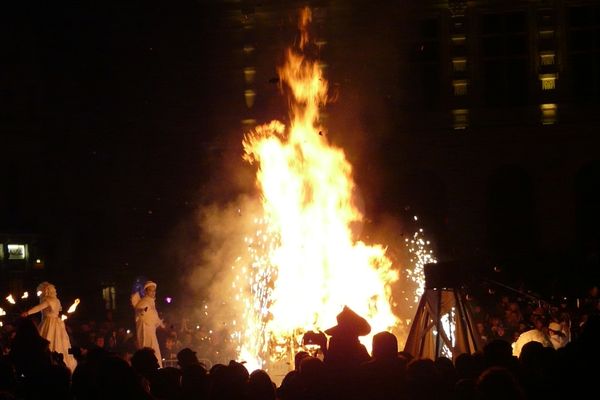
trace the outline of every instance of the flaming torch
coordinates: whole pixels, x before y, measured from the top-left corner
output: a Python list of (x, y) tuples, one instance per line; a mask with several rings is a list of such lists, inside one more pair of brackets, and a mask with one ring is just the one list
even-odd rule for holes
[[(304, 332), (327, 329), (335, 324), (337, 315), (345, 305), (367, 319), (372, 327), (372, 334), (397, 327), (399, 321), (392, 311), (391, 286), (399, 277), (382, 244), (370, 245), (358, 239), (350, 227), (364, 218), (352, 200), (356, 188), (351, 167), (343, 150), (330, 144), (319, 121), (319, 108), (326, 104), (328, 87), (319, 63), (303, 55), (309, 40), (307, 27), (312, 17), (309, 8), (303, 10), (300, 20), (301, 40), (297, 49), (288, 49), (285, 63), (279, 70), (280, 81), (289, 88), (291, 95), (290, 121), (288, 127), (278, 120), (257, 127), (244, 136), (244, 160), (257, 167), (256, 185), (260, 193), (263, 215), (256, 219), (257, 234), (246, 239), (251, 258), (250, 264), (236, 265), (237, 275), (231, 286), (239, 292), (237, 297), (245, 310), (242, 320), (234, 321), (236, 331), (232, 336), (239, 342), (238, 357), (254, 367), (265, 368), (269, 362), (285, 357), (299, 348)], [(369, 349), (371, 336), (360, 338)]]
[(67, 313), (71, 314), (71, 313), (75, 312), (76, 309), (80, 302), (80, 299), (78, 298), (77, 297), (74, 301), (74, 302), (69, 308), (67, 311)]

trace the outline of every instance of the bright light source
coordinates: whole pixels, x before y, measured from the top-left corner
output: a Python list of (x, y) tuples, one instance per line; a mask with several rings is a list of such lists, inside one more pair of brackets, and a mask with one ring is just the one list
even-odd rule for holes
[(171, 304), (172, 300), (172, 297), (166, 297), (165, 299), (166, 303)]
[(73, 313), (76, 309), (79, 303), (80, 303), (80, 299), (78, 298), (77, 297), (74, 301), (74, 302), (69, 308), (67, 312), (68, 313)]
[(21, 299), (27, 299), (29, 296), (28, 292), (26, 290), (21, 297)]
[(16, 303), (12, 295), (13, 294), (9, 294), (6, 298), (6, 299), (9, 303), (14, 305)]
[(67, 319), (68, 317), (64, 314), (61, 315), (61, 320), (63, 321)]

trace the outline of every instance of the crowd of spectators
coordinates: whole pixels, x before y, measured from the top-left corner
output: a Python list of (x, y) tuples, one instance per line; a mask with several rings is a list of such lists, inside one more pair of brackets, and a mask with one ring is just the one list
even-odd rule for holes
[[(85, 321), (69, 325), (73, 349), (79, 365), (71, 375), (58, 354), (49, 352), (44, 339), (40, 337), (32, 318), (16, 318), (2, 326), (0, 341), (2, 352), (0, 360), (0, 399), (237, 399), (441, 399), (545, 399), (572, 398), (588, 389), (593, 397), (598, 395), (595, 380), (600, 369), (600, 325), (598, 288), (594, 287), (574, 305), (557, 298), (556, 303), (537, 301), (521, 296), (502, 295), (493, 303), (471, 299), (473, 318), (484, 347), (475, 353), (455, 355), (454, 359), (440, 357), (434, 360), (416, 358), (398, 348), (396, 337), (390, 333), (382, 332), (375, 335), (371, 354), (357, 351), (345, 340), (337, 340), (334, 350), (331, 340), (323, 345), (323, 357), (315, 357), (303, 352), (297, 353), (294, 367), (277, 386), (267, 371), (248, 371), (239, 360), (226, 362), (200, 357), (206, 332), (199, 328), (189, 329), (186, 324), (170, 325), (160, 333), (164, 367), (160, 369), (152, 348), (136, 349), (135, 333), (115, 325), (110, 318), (100, 323)], [(568, 324), (571, 335), (569, 343), (558, 349), (533, 341), (524, 345), (518, 357), (514, 357), (511, 345), (520, 334), (538, 326), (543, 332), (550, 321)], [(335, 353), (337, 362), (330, 355)]]

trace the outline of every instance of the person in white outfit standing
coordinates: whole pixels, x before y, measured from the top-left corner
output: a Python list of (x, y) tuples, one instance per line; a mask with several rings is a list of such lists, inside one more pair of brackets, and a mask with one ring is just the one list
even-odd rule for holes
[(131, 296), (132, 304), (135, 310), (136, 320), (136, 328), (138, 348), (148, 347), (153, 349), (160, 367), (162, 368), (162, 358), (156, 332), (157, 327), (165, 327), (158, 314), (155, 303), (157, 283), (148, 280), (144, 285), (144, 296), (140, 298), (137, 293)]
[(66, 366), (73, 372), (77, 364), (73, 355), (68, 353), (71, 346), (68, 334), (64, 323), (59, 314), (62, 309), (60, 301), (57, 296), (57, 291), (55, 286), (48, 282), (43, 282), (36, 287), (40, 298), (40, 304), (20, 314), (24, 317), (40, 312), (42, 313), (42, 317), (41, 322), (37, 328), (41, 336), (49, 341), (49, 347), (50, 351), (61, 353)]

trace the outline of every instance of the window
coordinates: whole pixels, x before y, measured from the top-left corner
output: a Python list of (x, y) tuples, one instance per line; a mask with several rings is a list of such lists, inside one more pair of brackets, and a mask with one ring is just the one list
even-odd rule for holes
[(249, 109), (253, 107), (255, 99), (256, 93), (253, 91), (255, 90), (247, 89), (249, 90), (245, 90), (244, 95), (246, 105)]
[(244, 76), (246, 83), (250, 84), (254, 82), (256, 71), (254, 67), (247, 67), (243, 69), (244, 75)]
[(554, 90), (556, 87), (556, 83), (557, 75), (555, 74), (541, 74), (540, 77), (541, 84), (542, 88), (542, 90)]
[(453, 92), (455, 96), (463, 96), (467, 94), (467, 80), (454, 80), (453, 83)]
[(466, 66), (467, 62), (466, 58), (462, 57), (460, 58), (456, 58), (452, 59), (453, 71), (456, 72), (462, 72), (466, 71)]
[(114, 286), (107, 286), (102, 289), (102, 297), (104, 301), (106, 311), (107, 310), (115, 310), (116, 306), (116, 291)]
[(466, 129), (468, 126), (468, 110), (466, 109), (456, 109), (452, 111), (453, 117), (453, 127), (455, 130), (459, 130)]
[(22, 260), (26, 259), (27, 253), (27, 246), (23, 244), (8, 244), (7, 249), (8, 247), (8, 259), (11, 260)]
[(540, 64), (543, 66), (547, 66), (556, 64), (555, 63), (555, 53), (551, 51), (547, 51), (549, 52), (541, 52), (540, 55)]
[(550, 125), (555, 123), (556, 122), (557, 110), (557, 105), (552, 103), (547, 103), (549, 104), (541, 104), (540, 107), (541, 117), (541, 121), (543, 125)]

